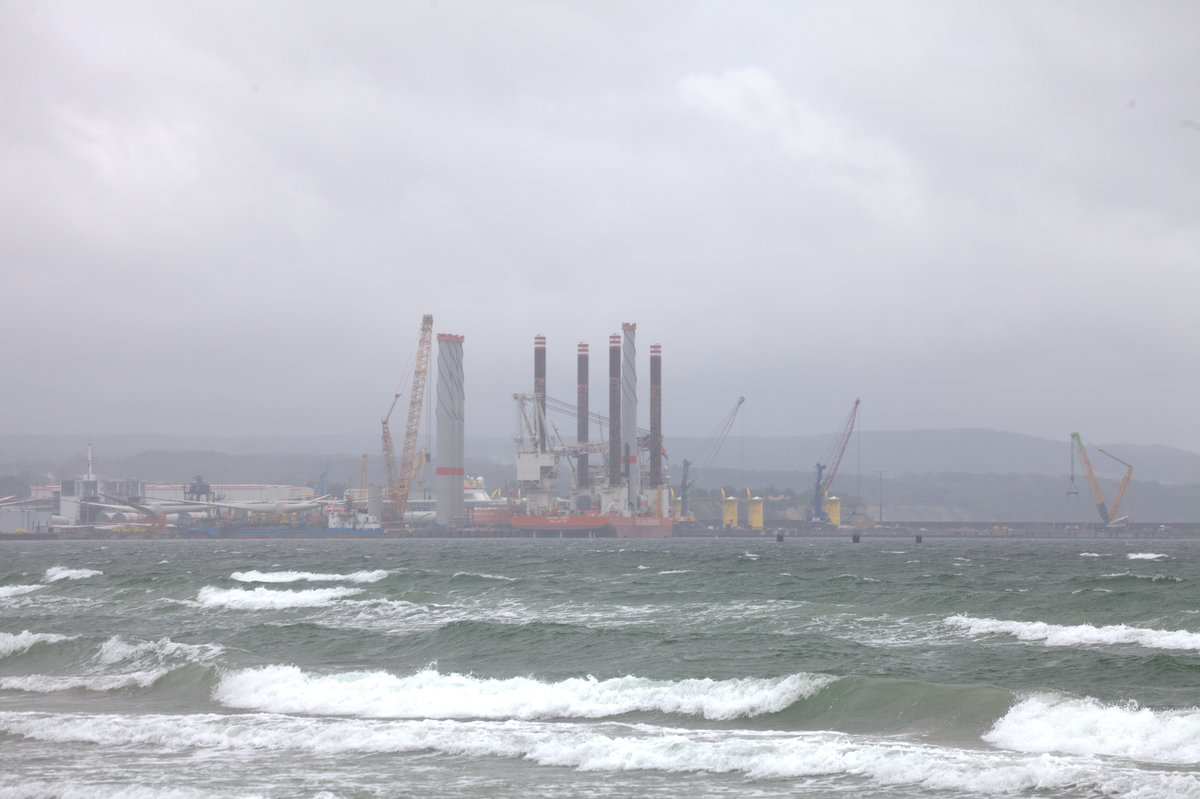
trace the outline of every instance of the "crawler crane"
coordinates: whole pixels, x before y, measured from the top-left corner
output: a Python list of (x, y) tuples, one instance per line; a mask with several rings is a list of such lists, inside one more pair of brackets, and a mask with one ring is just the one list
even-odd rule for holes
[(1126, 520), (1118, 515), (1121, 503), (1131, 479), (1133, 467), (1125, 461), (1098, 447), (1095, 449), (1126, 467), (1126, 471), (1114, 497), (1111, 509), (1106, 505), (1097, 481), (1089, 458), (1079, 433), (1075, 432), (1070, 435), (1073, 447), (1085, 474), (1100, 516), (1105, 525), (1113, 525)]

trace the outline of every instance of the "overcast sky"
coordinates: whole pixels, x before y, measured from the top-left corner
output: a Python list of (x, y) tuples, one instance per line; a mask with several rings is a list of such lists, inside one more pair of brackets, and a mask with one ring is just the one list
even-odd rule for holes
[(0, 433), (288, 434), (375, 432), (395, 390), (405, 391), (422, 313), (435, 315), (435, 331), (465, 335), (467, 435), (507, 435), (514, 430), (512, 393), (532, 391), (533, 336), (548, 336), (549, 394), (574, 400), (576, 343), (592, 345), (593, 410), (606, 409), (607, 335), (636, 322), (645, 425), (649, 345), (663, 345), (665, 433), (704, 436), (744, 394), (743, 435), (834, 432), (859, 396), (864, 430), (981, 427), (1063, 439), (1078, 429), (1089, 441), (1200, 446), (1200, 2), (1172, 2), (248, 2), (9, 2), (0, 3)]

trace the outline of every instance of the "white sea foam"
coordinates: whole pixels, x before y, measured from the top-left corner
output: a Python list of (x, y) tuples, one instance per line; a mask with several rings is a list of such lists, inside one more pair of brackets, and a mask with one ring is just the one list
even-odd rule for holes
[(1168, 559), (1169, 555), (1156, 553), (1145, 552), (1143, 553), (1128, 553), (1127, 558), (1131, 560), (1163, 560)]
[(1080, 557), (1098, 558), (1105, 557), (1110, 557), (1110, 555), (1106, 554), (1091, 552), (1080, 552)]
[[(113, 636), (102, 643), (87, 665), (68, 675), (36, 674), (0, 677), (0, 688), (38, 693), (48, 693), (78, 689), (100, 692), (134, 688), (149, 687), (175, 669), (191, 663), (207, 663), (213, 661), (223, 650), (221, 646), (210, 644), (193, 645), (175, 642), (165, 637), (155, 641), (128, 641), (118, 636)], [(72, 640), (65, 636), (23, 633), (28, 639), (29, 646), (41, 641)], [(0, 651), (5, 644), (0, 636)]]
[(103, 574), (102, 571), (91, 569), (75, 569), (59, 566), (55, 566), (48, 568), (43, 579), (47, 582), (53, 582), (65, 579), (75, 580), (84, 579)]
[(0, 599), (23, 595), (44, 588), (44, 584), (26, 584), (24, 585), (16, 585), (0, 586)]
[(456, 572), (453, 576), (454, 578), (465, 577), (472, 577), (510, 582), (517, 582), (520, 578), (485, 573), (467, 572)]
[(6, 657), (22, 653), (40, 643), (53, 643), (72, 639), (70, 636), (44, 633), (33, 633), (26, 630), (18, 634), (0, 633), (0, 657)]
[(328, 719), (251, 714), (156, 715), (68, 714), (1, 712), (0, 731), (38, 741), (135, 748), (139, 751), (221, 753), (302, 752), (323, 756), (432, 751), (456, 756), (516, 758), (541, 765), (597, 772), (652, 771), (670, 773), (732, 773), (756, 779), (803, 779), (806, 785), (843, 793), (848, 779), (874, 786), (917, 786), (925, 790), (977, 795), (1050, 794), (1066, 790), (1075, 795), (1175, 799), (1200, 795), (1200, 774), (1172, 769), (1139, 768), (1094, 757), (940, 747), (917, 742), (824, 732), (694, 730), (610, 722), (569, 723), (517, 721), (489, 721)]
[(1090, 698), (1075, 698), (1046, 694), (1027, 698), (1015, 705), (983, 738), (992, 744), (1017, 751), (1116, 756), (1142, 761), (1178, 764), (1200, 764), (1200, 709), (1158, 710), (1130, 705), (1109, 705)]
[(361, 593), (362, 589), (345, 587), (324, 588), (303, 590), (276, 590), (259, 587), (251, 590), (239, 589), (222, 589), (205, 585), (198, 593), (197, 602), (203, 607), (220, 607), (239, 610), (273, 610), (294, 608), (327, 606), (340, 599)]
[(39, 674), (18, 676), (0, 677), (0, 689), (40, 693), (50, 693), (78, 689), (100, 692), (112, 691), (130, 688), (147, 688), (169, 673), (170, 669), (165, 667), (159, 667), (144, 670), (115, 674), (72, 675), (68, 676)]
[(1159, 630), (1118, 625), (1096, 626), (1086, 624), (1078, 625), (1058, 625), (1041, 622), (1006, 621), (957, 615), (944, 619), (945, 624), (962, 629), (973, 635), (1006, 634), (1011, 635), (1023, 641), (1042, 642), (1048, 646), (1097, 646), (1121, 644), (1133, 644), (1149, 648), (1173, 650), (1200, 650), (1200, 634), (1183, 630)]
[(382, 580), (388, 576), (387, 570), (356, 571), (348, 574), (319, 573), (296, 571), (285, 571), (263, 572), (254, 570), (243, 572), (235, 572), (231, 574), (231, 579), (241, 582), (260, 583), (323, 582), (333, 582), (372, 583)]
[(151, 661), (159, 663), (174, 662), (191, 662), (200, 663), (211, 662), (224, 651), (222, 646), (211, 644), (202, 644), (198, 645), (176, 642), (166, 637), (153, 641), (127, 641), (119, 636), (112, 636), (101, 645), (95, 659), (99, 664), (112, 665), (129, 662)]
[[(106, 780), (99, 784), (94, 782), (61, 780), (53, 782), (42, 780), (29, 780), (20, 782), (14, 779), (8, 785), (0, 785), (0, 799), (85, 799), (228, 799), (227, 791), (216, 792), (186, 787), (163, 787)], [(242, 792), (237, 795), (237, 799), (265, 799), (261, 794)]]
[(1101, 575), (1103, 579), (1118, 579), (1131, 578), (1139, 580), (1146, 580), (1152, 582), (1182, 582), (1182, 578), (1177, 576), (1154, 575), (1142, 574), (1135, 574), (1126, 570), (1125, 572), (1113, 573)]
[(322, 675), (308, 674), (293, 666), (272, 666), (233, 672), (224, 676), (214, 691), (214, 698), (227, 706), (271, 712), (359, 716), (373, 718), (505, 719), (601, 718), (641, 711), (655, 711), (699, 716), (710, 719), (729, 719), (781, 711), (799, 699), (813, 694), (836, 678), (824, 675), (798, 674), (772, 679), (754, 679), (661, 681), (629, 676), (609, 679), (575, 678), (549, 683), (527, 678), (483, 679), (457, 674), (442, 674), (429, 669), (404, 677), (378, 671)]

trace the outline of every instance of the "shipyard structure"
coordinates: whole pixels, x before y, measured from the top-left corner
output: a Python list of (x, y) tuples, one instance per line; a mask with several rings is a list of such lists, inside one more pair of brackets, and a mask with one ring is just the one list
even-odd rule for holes
[[(381, 491), (368, 486), (365, 454), (358, 489), (348, 489), (343, 497), (315, 496), (312, 488), (283, 486), (210, 486), (199, 478), (190, 486), (149, 485), (138, 481), (104, 481), (93, 474), (89, 446), (88, 475), (63, 483), (60, 491), (30, 500), (41, 505), (12, 515), (14, 533), (60, 535), (75, 537), (138, 535), (211, 538), (230, 537), (414, 536), (442, 529), (452, 533), (558, 537), (664, 537), (672, 535), (675, 519), (663, 447), (661, 346), (650, 347), (649, 430), (638, 428), (637, 324), (627, 323), (608, 339), (608, 415), (591, 411), (589, 346), (578, 344), (576, 404), (552, 399), (547, 395), (547, 344), (544, 335), (534, 338), (534, 393), (513, 395), (518, 410), (516, 485), (504, 496), (486, 493), (481, 479), (465, 474), (464, 336), (437, 334), (435, 485), (435, 499), (409, 498), (409, 488), (431, 458), (415, 446), (432, 346), (432, 316), (422, 319), (402, 455), (398, 463), (388, 424), (398, 393), (381, 424), (386, 483)], [(575, 441), (564, 442), (547, 410), (576, 417)]]
[[(664, 465), (661, 422), (661, 346), (656, 344), (650, 348), (649, 431), (637, 427), (638, 387), (636, 364), (636, 324), (624, 323), (621, 334), (609, 336), (608, 416), (590, 412), (589, 348), (586, 343), (579, 344), (577, 356), (577, 394), (575, 406), (548, 398), (546, 382), (546, 338), (538, 335), (534, 342), (534, 393), (514, 395), (518, 411), (517, 492), (507, 524), (515, 530), (537, 534), (588, 535), (627, 537), (667, 537), (673, 530), (668, 481)], [(576, 441), (572, 444), (563, 442), (547, 415), (549, 407), (577, 417)]]

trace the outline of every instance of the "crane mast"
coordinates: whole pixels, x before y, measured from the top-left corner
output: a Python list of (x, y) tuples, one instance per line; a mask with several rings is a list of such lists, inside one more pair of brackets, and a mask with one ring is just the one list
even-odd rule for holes
[(828, 466), (819, 462), (816, 465), (816, 479), (814, 487), (813, 516), (813, 521), (828, 521), (829, 518), (824, 509), (824, 500), (835, 478), (853, 431), (860, 402), (860, 398), (856, 398), (842, 432), (833, 451), (833, 456)]
[(410, 393), (409, 406), (402, 452), (393, 495), (393, 512), (397, 520), (402, 521), (408, 500), (410, 484), (416, 471), (415, 462), (424, 395), (429, 364), (432, 338), (433, 319), (432, 315), (423, 315)]

